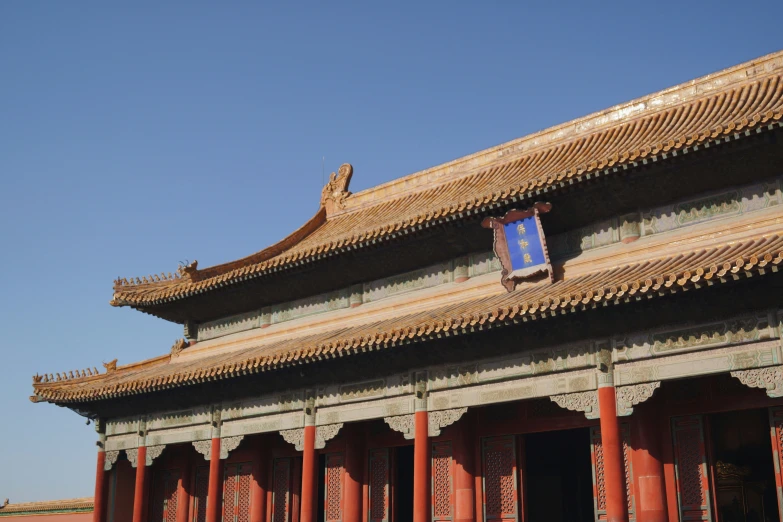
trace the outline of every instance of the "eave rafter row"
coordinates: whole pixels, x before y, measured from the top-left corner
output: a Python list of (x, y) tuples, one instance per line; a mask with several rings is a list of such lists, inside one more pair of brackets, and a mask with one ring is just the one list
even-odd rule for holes
[[(210, 364), (209, 359), (198, 361), (199, 367), (188, 366), (177, 371), (162, 363), (124, 376), (121, 369), (104, 375), (105, 381), (91, 377), (89, 382), (43, 383), (34, 384), (35, 394), (31, 400), (59, 403), (69, 403), (111, 398), (274, 370), (285, 367), (311, 363), (322, 359), (361, 353), (444, 336), (459, 335), (591, 309), (603, 305), (629, 303), (637, 300), (662, 296), (688, 289), (697, 289), (776, 271), (783, 260), (783, 234), (774, 233), (739, 242), (733, 242), (678, 255), (673, 258), (661, 258), (601, 271), (548, 285), (541, 285), (477, 301), (392, 319), (366, 327), (358, 326), (335, 335), (304, 337), (288, 343), (282, 342), (279, 353)], [(143, 377), (145, 371), (152, 375)]]

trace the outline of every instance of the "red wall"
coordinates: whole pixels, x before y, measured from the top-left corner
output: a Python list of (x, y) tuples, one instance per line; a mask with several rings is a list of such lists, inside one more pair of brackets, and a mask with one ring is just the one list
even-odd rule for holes
[(135, 480), (135, 470), (128, 461), (119, 461), (115, 467), (113, 473), (116, 473), (116, 483), (114, 483), (114, 476), (110, 477), (109, 487), (110, 491), (114, 488), (114, 522), (132, 522), (132, 515), (134, 498)]

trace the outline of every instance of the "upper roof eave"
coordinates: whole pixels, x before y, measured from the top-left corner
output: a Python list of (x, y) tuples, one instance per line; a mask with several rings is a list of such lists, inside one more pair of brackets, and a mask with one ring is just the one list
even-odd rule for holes
[(783, 50), (536, 133), (351, 195), (328, 215), (322, 206), (317, 216), (284, 240), (258, 253), (236, 261), (201, 270), (194, 267), (184, 270), (184, 277), (139, 284), (115, 284), (112, 305), (151, 309), (159, 305), (267, 274), (392, 237), (398, 232), (440, 221), (453, 219), (511, 201), (526, 199), (564, 184), (577, 185), (591, 174), (597, 175), (634, 165), (641, 161), (662, 159), (692, 147), (769, 128), (783, 119)]

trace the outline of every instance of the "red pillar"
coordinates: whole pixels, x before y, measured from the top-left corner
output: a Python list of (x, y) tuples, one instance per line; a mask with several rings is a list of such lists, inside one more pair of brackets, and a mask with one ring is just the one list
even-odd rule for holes
[(267, 452), (265, 446), (266, 439), (261, 437), (256, 450), (253, 465), (253, 480), (251, 483), (251, 503), (250, 522), (264, 522), (266, 517), (266, 505), (268, 489), (267, 483), (268, 469), (268, 463)]
[(97, 464), (95, 484), (93, 522), (106, 522), (106, 492), (107, 494), (106, 481), (107, 477), (104, 469), (105, 461), (105, 451), (101, 447), (97, 453)]
[(413, 508), (413, 522), (428, 522), (430, 518), (429, 494), (430, 484), (430, 468), (428, 429), (428, 411), (415, 411), (414, 463), (414, 478), (413, 485), (414, 489)]
[[(452, 427), (454, 435), (453, 444), (454, 475), (455, 509), (455, 522), (475, 522), (474, 500), (475, 496), (474, 486), (475, 482), (475, 474), (473, 452), (469, 441), (473, 439), (472, 421), (469, 417), (464, 419), (456, 426)], [(472, 415), (470, 411), (466, 416)]]
[(614, 386), (604, 386), (598, 388), (598, 400), (599, 404), (601, 437), (604, 453), (604, 475), (605, 473), (607, 522), (628, 522), (628, 516), (622, 443), (619, 424), (616, 412), (616, 399)]
[(134, 494), (133, 515), (132, 522), (142, 522), (144, 518), (145, 497), (146, 489), (146, 446), (140, 446), (137, 451), (137, 459), (136, 476)]
[(222, 489), (220, 486), (220, 476), (221, 466), (220, 453), (221, 441), (219, 437), (213, 437), (210, 452), (210, 463), (208, 489), (207, 504), (206, 522), (218, 522), (220, 519), (220, 510), (222, 502)]
[(190, 514), (190, 506), (191, 504), (190, 489), (192, 469), (192, 464), (190, 459), (184, 460), (183, 472), (178, 485), (178, 503), (176, 517), (176, 522), (188, 522)]
[(659, 426), (663, 421), (654, 405), (636, 406), (633, 416), (635, 431), (635, 441), (633, 453), (633, 466), (637, 489), (636, 500), (637, 522), (668, 522), (663, 460)]
[(315, 522), (316, 517), (317, 491), (317, 462), (314, 445), (315, 443), (316, 428), (313, 424), (304, 427), (304, 438), (302, 470), (301, 505), (300, 522)]
[(346, 430), (345, 471), (344, 518), (344, 522), (362, 522), (363, 484), (364, 456), (364, 447), (359, 429), (359, 425), (350, 425), (345, 428)]

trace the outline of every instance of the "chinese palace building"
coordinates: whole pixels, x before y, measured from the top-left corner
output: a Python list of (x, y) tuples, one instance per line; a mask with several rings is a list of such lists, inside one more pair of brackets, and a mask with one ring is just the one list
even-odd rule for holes
[(323, 189), (318, 213), (282, 241), (245, 258), (214, 267), (181, 266), (176, 273), (115, 280), (112, 302), (183, 325), (184, 337), (158, 358), (95, 370), (34, 376), (32, 402), (58, 404), (96, 421), (98, 444), (93, 520), (97, 522), (466, 522), (707, 521), (782, 522), (783, 496), (783, 299), (783, 55), (782, 51), (355, 194), (348, 191), (354, 168), (344, 164)]

